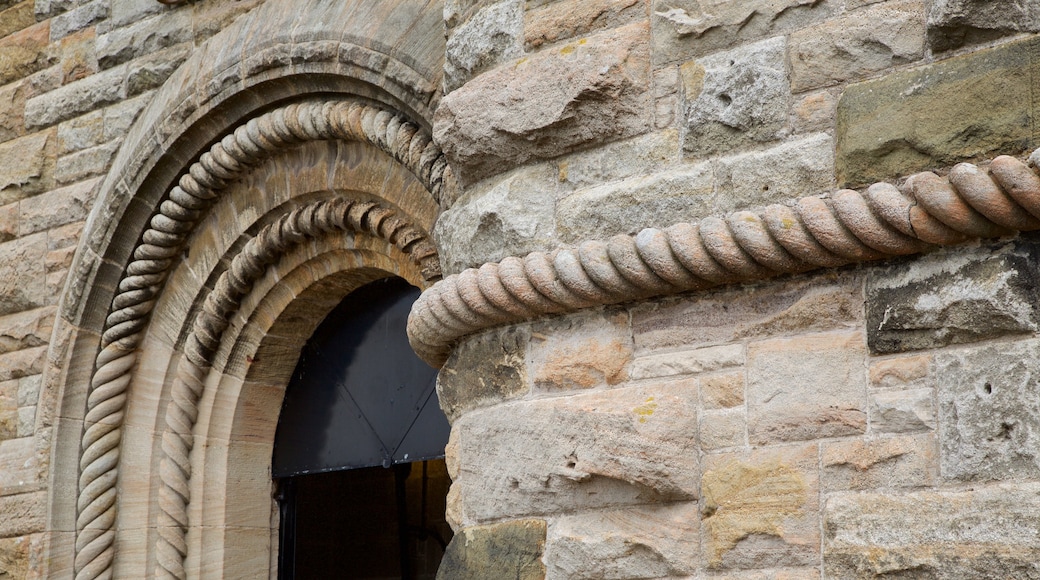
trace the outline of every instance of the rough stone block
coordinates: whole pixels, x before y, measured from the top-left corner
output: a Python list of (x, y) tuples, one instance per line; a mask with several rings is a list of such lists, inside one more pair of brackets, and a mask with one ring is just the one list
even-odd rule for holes
[(938, 475), (938, 447), (936, 437), (930, 434), (827, 442), (822, 444), (822, 462), (821, 483), (823, 491), (844, 490), (862, 490), (869, 491), (887, 488), (923, 487), (934, 485)]
[(42, 375), (31, 375), (33, 376), (24, 377), (19, 380), (17, 402), (19, 406), (33, 406), (38, 404), (42, 380)]
[(508, 256), (522, 256), (536, 250), (549, 250), (554, 246), (553, 213), (555, 209), (555, 194), (541, 190), (555, 185), (552, 168), (545, 164), (517, 169), (500, 178), (492, 179), (473, 187), (468, 194), (439, 216), (435, 226), (435, 236), (441, 248), (441, 267), (445, 274), (456, 273), (468, 267), (478, 267), (485, 262), (496, 261)]
[(0, 355), (0, 381), (6, 381), (42, 373), (47, 347), (41, 346), (11, 352)]
[(694, 572), (698, 554), (699, 517), (697, 503), (685, 503), (640, 507), (622, 510), (590, 513), (557, 518), (549, 528), (545, 552), (547, 579), (597, 580), (607, 578), (620, 580), (685, 576)]
[(803, 94), (796, 97), (792, 107), (792, 118), (790, 122), (793, 132), (797, 134), (802, 134), (824, 132), (831, 132), (833, 128), (837, 104), (840, 94), (836, 89), (830, 89)]
[(723, 192), (716, 203), (720, 210), (728, 211), (751, 208), (830, 191), (835, 188), (833, 140), (826, 134), (814, 134), (798, 140), (788, 141), (766, 150), (744, 153), (722, 158), (717, 163), (717, 175), (718, 191)]
[(872, 269), (867, 280), (866, 314), (869, 345), (873, 353), (889, 353), (932, 348), (977, 341), (1007, 335), (1032, 333), (1038, 329), (1038, 285), (1040, 281), (1040, 245), (1034, 240), (1018, 240), (1012, 242), (970, 250), (955, 251), (931, 256), (915, 261), (911, 269), (904, 265)]
[(155, 53), (165, 48), (192, 40), (191, 12), (186, 10), (168, 12), (114, 29), (97, 37), (97, 60), (100, 67), (106, 69), (139, 57)]
[(648, 174), (660, 171), (677, 159), (679, 134), (677, 130), (671, 130), (658, 131), (611, 143), (585, 151), (575, 153), (559, 158), (556, 162), (558, 186), (561, 195), (566, 195), (573, 191), (585, 189), (643, 174)]
[(605, 239), (617, 234), (634, 234), (646, 227), (666, 227), (680, 221), (696, 221), (713, 213), (715, 180), (711, 164), (704, 162), (692, 166), (633, 178), (577, 192), (562, 199), (557, 203), (556, 226), (560, 241), (576, 244), (589, 239)]
[(0, 39), (0, 85), (24, 78), (51, 65), (54, 61), (54, 56), (49, 46), (48, 36), (50, 32), (49, 21), (27, 28), (4, 38)]
[(143, 20), (150, 15), (167, 11), (163, 5), (146, 0), (122, 0), (111, 4), (109, 18), (98, 26), (100, 34), (114, 28), (126, 26)]
[(0, 88), (0, 142), (8, 141), (25, 134), (24, 119), (24, 108), (29, 89), (26, 82), (9, 83)]
[(646, 20), (645, 0), (564, 0), (533, 8), (529, 8), (524, 16), (524, 38), (525, 46), (528, 50), (537, 48), (545, 44), (550, 44), (588, 34), (597, 30), (619, 27), (637, 20)]
[(42, 127), (75, 117), (100, 107), (120, 101), (126, 96), (124, 80), (126, 69), (123, 65), (87, 77), (46, 93), (31, 98), (26, 102), (25, 123), (30, 128)]
[(685, 297), (672, 298), (633, 307), (632, 322), (637, 352), (661, 348), (689, 347), (725, 343), (750, 338), (846, 328), (862, 327), (862, 281), (854, 276), (842, 275), (825, 275), (770, 283), (766, 291), (754, 287), (727, 289), (701, 295), (695, 300)]
[(733, 372), (701, 377), (699, 380), (700, 396), (702, 407), (706, 409), (721, 409), (742, 406), (744, 402), (745, 381), (743, 372)]
[(764, 444), (779, 441), (790, 441), (862, 434), (867, 425), (865, 365), (866, 350), (862, 334), (858, 333), (829, 333), (755, 342), (748, 345), (748, 385), (747, 389), (749, 436), (752, 444)]
[(869, 417), (871, 430), (876, 432), (891, 433), (902, 433), (931, 430), (935, 429), (935, 417), (934, 390), (930, 388), (906, 390), (890, 390), (875, 392), (870, 395), (870, 404)]
[(42, 233), (0, 244), (0, 316), (32, 309), (47, 305), (48, 296), (45, 286), (44, 257), (47, 250), (46, 233)]
[(785, 39), (781, 37), (740, 47), (683, 64), (681, 71), (685, 95), (683, 107), (685, 134), (683, 144), (684, 150), (693, 156), (702, 157), (736, 149), (755, 143), (772, 141), (781, 136), (787, 122), (790, 96), (785, 60)]
[(1040, 546), (1036, 539), (1040, 533), (1040, 486), (1035, 484), (1020, 485), (998, 485), (961, 491), (923, 491), (897, 495), (889, 493), (841, 493), (829, 495), (824, 510), (825, 521), (824, 568), (828, 578), (964, 578), (991, 580), (1040, 578)]
[[(84, 220), (93, 204), (97, 186), (101, 178), (99, 177), (54, 190), (22, 201), (19, 206), (20, 210), (20, 235), (24, 236), (44, 230)], [(107, 158), (105, 162), (100, 169), (104, 168), (107, 163)], [(89, 150), (76, 155), (93, 151)], [(62, 166), (59, 162), (59, 173)]]
[(31, 438), (35, 431), (36, 406), (30, 406), (28, 407), (19, 407), (17, 414), (18, 418), (17, 435), (19, 437)]
[(19, 406), (17, 400), (19, 380), (9, 380), (0, 383), (0, 442), (17, 437), (18, 425), (18, 412)]
[(627, 379), (627, 367), (632, 358), (632, 344), (627, 313), (608, 312), (603, 314), (595, 314), (548, 323), (532, 330), (533, 340), (529, 349), (528, 363), (534, 387), (544, 391), (557, 391), (571, 389), (585, 389), (597, 386), (615, 385)]
[(466, 414), (455, 422), (459, 478), (454, 480), (462, 499), (462, 513), (478, 522), (501, 518), (529, 516), (595, 508), (696, 499), (698, 487), (697, 420), (696, 389), (681, 382), (612, 389), (569, 396), (508, 403)]
[(746, 417), (743, 407), (738, 409), (716, 410), (704, 411), (701, 416), (699, 428), (699, 439), (701, 451), (712, 451), (725, 448), (743, 446), (747, 444), (747, 424)]
[(836, 165), (838, 181), (845, 186), (856, 186), (904, 175), (927, 168), (947, 166), (966, 159), (1022, 152), (1038, 144), (1036, 124), (1039, 104), (1032, 102), (1035, 80), (1040, 74), (1040, 39), (1030, 38), (907, 70), (889, 74), (881, 78), (849, 86), (838, 103), (836, 139)]
[(870, 384), (875, 388), (897, 388), (904, 389), (912, 387), (933, 386), (933, 381), (929, 380), (932, 361), (931, 355), (912, 355), (894, 358), (872, 361), (869, 370)]
[(119, 102), (102, 110), (103, 118), (103, 133), (101, 142), (106, 142), (125, 137), (133, 123), (143, 108), (150, 102), (152, 93), (144, 93), (136, 97)]
[(126, 97), (133, 97), (161, 86), (166, 80), (190, 55), (194, 47), (189, 43), (183, 43), (145, 57), (139, 58), (127, 63), (126, 82)]
[(862, 78), (873, 73), (919, 60), (924, 56), (925, 34), (925, 3), (914, 0), (903, 2), (887, 2), (849, 13), (846, 17), (826, 21), (794, 33), (790, 38), (791, 88), (796, 92)]
[(207, 2), (194, 5), (192, 28), (194, 32), (196, 45), (200, 45), (204, 41), (230, 25), (236, 19), (264, 2), (262, 0), (237, 0), (230, 2)]
[(437, 580), (483, 580), (493, 578), (508, 578), (518, 580), (545, 580), (545, 567), (541, 560), (546, 540), (546, 523), (541, 520), (519, 520), (492, 525), (466, 528), (454, 535), (445, 552), (437, 574)]
[(1021, 2), (1013, 0), (934, 0), (929, 4), (928, 19), (928, 39), (933, 50), (938, 51), (950, 50), (968, 44), (988, 41), (1003, 36), (1023, 32), (1033, 32), (1040, 31), (1040, 6), (1033, 2)]
[(33, 2), (28, 1), (24, 1), (5, 9), (0, 6), (0, 38), (5, 37), (35, 24), (36, 20), (34, 15)]
[[(67, 155), (58, 158), (55, 173), (55, 181), (59, 184), (67, 184), (82, 180), (88, 180), (92, 177), (105, 173), (123, 141), (118, 139), (104, 144)], [(78, 213), (77, 208), (70, 208), (70, 212), (66, 216), (72, 216)], [(74, 221), (81, 218), (74, 218), (67, 221)]]
[(820, 580), (820, 572), (819, 567), (813, 568), (804, 567), (802, 568), (777, 568), (765, 570), (743, 570), (732, 573), (721, 572), (710, 575), (711, 580)]
[(49, 340), (54, 318), (54, 308), (45, 308), (12, 314), (5, 316), (0, 316), (0, 354), (45, 345)]
[(829, 0), (654, 0), (652, 10), (654, 54), (655, 64), (685, 60), (758, 39), (782, 35), (834, 15), (841, 9), (841, 3)]
[(702, 547), (703, 560), (710, 569), (760, 569), (781, 566), (802, 566), (818, 563), (820, 542), (818, 453), (815, 445), (804, 445), (706, 456), (701, 485), (703, 500), (701, 506), (703, 540)]
[(57, 41), (71, 34), (96, 24), (109, 16), (110, 1), (102, 0), (93, 0), (84, 3), (51, 19), (50, 41)]
[(530, 330), (526, 327), (507, 327), (489, 331), (463, 341), (455, 350), (438, 375), (437, 388), (440, 405), (446, 416), (452, 421), (471, 409), (524, 395), (529, 389), (525, 362), (527, 345), (530, 341)]
[(1040, 373), (1040, 342), (1033, 340), (983, 346), (941, 353), (936, 356), (936, 378), (940, 387), (938, 391), (942, 476), (958, 480), (979, 480), (1033, 478), (1040, 476), (1040, 399), (1036, 395), (1036, 381)]
[(501, 63), (523, 55), (522, 38), (524, 21), (521, 0), (504, 0), (481, 8), (464, 23), (449, 32), (445, 53), (444, 93), (450, 93), (475, 76)]
[(86, 77), (98, 71), (98, 65), (95, 51), (96, 35), (92, 27), (63, 38), (60, 43), (61, 51), (60, 63), (63, 85)]
[(0, 519), (0, 538), (10, 538), (43, 531), (45, 527), (47, 507), (47, 491), (0, 496), (0, 513), (4, 513), (4, 517)]
[(646, 23), (636, 23), (538, 53), (488, 71), (442, 99), (434, 120), (434, 134), (464, 184), (537, 159), (551, 158), (597, 142), (611, 141), (647, 132), (652, 124), (648, 31)]
[(720, 370), (739, 366), (744, 363), (744, 345), (737, 344), (647, 355), (636, 358), (631, 365), (629, 375), (631, 379), (643, 379), (695, 374)]
[(78, 151), (99, 145), (103, 142), (104, 124), (104, 117), (102, 111), (95, 111), (59, 124), (57, 129), (58, 153), (63, 154)]
[(54, 131), (43, 131), (0, 144), (0, 158), (3, 162), (0, 166), (0, 205), (18, 201), (48, 188), (53, 178), (54, 166), (53, 156), (56, 145)]
[[(29, 577), (30, 565), (30, 556), (31, 536), (21, 536), (17, 537), (0, 539), (0, 578), (18, 579)], [(23, 4), (30, 5), (30, 15), (32, 2), (23, 2)]]

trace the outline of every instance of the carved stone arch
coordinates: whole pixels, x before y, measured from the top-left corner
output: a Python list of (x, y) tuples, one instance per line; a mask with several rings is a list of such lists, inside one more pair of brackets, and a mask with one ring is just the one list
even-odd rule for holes
[[(284, 296), (306, 299), (326, 287), (349, 292), (351, 282), (398, 274), (423, 287), (440, 277), (435, 250), (428, 236), (441, 206), (450, 203), (455, 183), (450, 169), (429, 136), (429, 120), (438, 100), (443, 47), (440, 3), (360, 1), (261, 6), (207, 42), (166, 83), (134, 125), (103, 184), (85, 231), (62, 299), (44, 379), (55, 395), (56, 424), (51, 488), (51, 520), (48, 557), (54, 574), (74, 574), (79, 578), (170, 573), (176, 577), (219, 572), (226, 563), (193, 559), (191, 545), (200, 546), (200, 534), (182, 533), (192, 524), (191, 489), (202, 489), (190, 476), (191, 438), (201, 408), (187, 409), (176, 376), (201, 378), (189, 397), (206, 404), (205, 380), (218, 387), (225, 370), (236, 368), (226, 353), (276, 348), (278, 340), (256, 329), (286, 328), (294, 301)], [(256, 177), (272, 166), (314, 161), (313, 180), (280, 179), (286, 190), (279, 202), (256, 211)], [(192, 327), (190, 320), (209, 320), (238, 303), (250, 304), (244, 312), (266, 312), (268, 325), (232, 317), (224, 325)], [(235, 216), (218, 237), (211, 228), (218, 213)], [(313, 329), (324, 315), (319, 307), (295, 330)], [(282, 273), (297, 286), (293, 294), (277, 284)], [(263, 280), (276, 281), (260, 298), (252, 293)], [(170, 292), (168, 280), (196, 280)], [(232, 429), (225, 423), (206, 423), (205, 430)], [(297, 254), (309, 257), (285, 272)], [(167, 407), (183, 413), (167, 421)], [(166, 318), (161, 327), (153, 322), (153, 314)], [(208, 422), (214, 413), (201, 409)], [(393, 11), (394, 18), (375, 18)]]

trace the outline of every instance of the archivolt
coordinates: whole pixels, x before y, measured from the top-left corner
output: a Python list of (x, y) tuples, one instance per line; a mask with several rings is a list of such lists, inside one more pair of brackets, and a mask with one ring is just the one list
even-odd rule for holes
[[(954, 167), (947, 178), (924, 172), (907, 178), (902, 190), (888, 183), (876, 183), (862, 192), (845, 189), (825, 196), (800, 198), (789, 205), (772, 205), (759, 212), (740, 211), (723, 218), (705, 218), (697, 224), (679, 223), (663, 230), (648, 228), (634, 236), (618, 235), (606, 241), (595, 240), (549, 253), (535, 252), (522, 258), (511, 257), (448, 277), (420, 296), (413, 306), (408, 325), (409, 338), (415, 351), (431, 365), (442, 366), (458, 339), (485, 328), (583, 308), (821, 268), (916, 253), (932, 245), (954, 244), (973, 238), (999, 237), (1017, 231), (1040, 230), (1040, 177), (1021, 160), (1000, 155), (984, 169), (965, 163)], [(1029, 159), (1035, 167), (1040, 150)]]
[[(111, 572), (116, 512), (116, 485), (122, 425), (132, 371), (137, 359), (137, 351), (154, 304), (178, 253), (201, 216), (231, 181), (269, 156), (288, 147), (308, 141), (337, 139), (361, 141), (375, 146), (409, 169), (438, 201), (454, 180), (441, 152), (422, 128), (400, 115), (363, 102), (351, 100), (323, 100), (288, 105), (252, 119), (223, 138), (186, 171), (161, 204), (132, 254), (133, 258), (120, 281), (107, 318), (91, 381), (81, 446), (75, 567), (77, 579), (93, 579)], [(432, 245), (418, 229), (405, 223), (388, 208), (355, 206), (337, 219), (332, 208), (327, 207), (319, 214), (299, 214), (283, 233), (267, 234), (267, 239), (296, 235), (293, 230), (317, 215), (327, 218), (320, 227), (353, 225), (389, 238), (419, 261), (426, 280), (439, 279), (440, 271)], [(229, 273), (225, 288), (239, 288), (267, 254), (255, 254)], [(177, 480), (166, 476), (170, 464), (164, 461), (163, 480), (172, 490)], [(190, 436), (191, 421), (177, 425)], [(169, 449), (164, 436), (163, 451), (177, 447), (171, 440)], [(200, 329), (199, 338), (209, 331), (209, 327)], [(186, 488), (177, 490), (186, 501)], [(188, 352), (201, 353), (195, 345)], [(261, 252), (275, 251), (265, 246)], [(220, 300), (213, 307), (226, 305)]]

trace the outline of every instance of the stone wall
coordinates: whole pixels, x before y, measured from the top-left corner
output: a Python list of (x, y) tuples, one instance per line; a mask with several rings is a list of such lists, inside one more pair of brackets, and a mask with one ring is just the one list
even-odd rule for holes
[[(448, 515), (458, 532), (442, 572), (444, 578), (1040, 578), (1038, 408), (1038, 239), (1002, 230), (1004, 237), (927, 250), (925, 255), (594, 308), (491, 329), (461, 341), (440, 375), (439, 391), (454, 432), (446, 454), (453, 479)], [(1039, 144), (1040, 10), (1031, 2), (959, 0), (445, 0), (444, 92), (430, 123), (461, 187), (443, 198), (435, 235), (446, 274), (498, 260), (779, 203), (883, 180), (901, 186), (906, 175), (927, 169), (945, 175), (958, 161), (984, 162), (1000, 154), (1022, 157)], [(71, 544), (54, 541), (47, 514), (75, 501), (77, 489), (50, 489), (55, 473), (77, 473), (77, 465), (52, 464), (61, 376), (41, 375), (46, 365), (61, 369), (70, 347), (50, 336), (63, 295), (71, 264), (103, 180), (137, 117), (176, 69), (260, 0), (202, 0), (169, 8), (153, 0), (0, 0), (0, 578), (70, 576), (47, 567)]]

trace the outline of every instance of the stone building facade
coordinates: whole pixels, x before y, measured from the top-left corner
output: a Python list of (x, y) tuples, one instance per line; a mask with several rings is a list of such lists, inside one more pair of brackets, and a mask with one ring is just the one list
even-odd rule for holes
[(305, 340), (342, 297), (369, 281), (396, 275), (424, 290), (408, 322), (412, 346), (439, 371), (438, 394), (450, 422), (448, 519), (457, 532), (440, 570), (442, 578), (1040, 578), (1040, 291), (1040, 180), (1031, 151), (1040, 141), (1040, 3), (1003, 0), (203, 0), (167, 6), (153, 0), (0, 0), (0, 578), (264, 577), (276, 575), (279, 524), (270, 469), (274, 431), (285, 386)]

